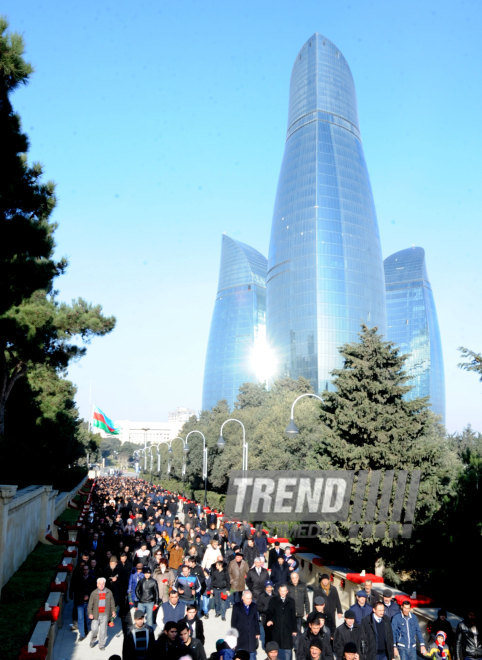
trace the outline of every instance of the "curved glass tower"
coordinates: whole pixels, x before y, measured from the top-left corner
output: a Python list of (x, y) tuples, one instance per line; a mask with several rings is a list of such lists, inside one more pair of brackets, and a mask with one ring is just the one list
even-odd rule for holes
[(291, 79), (287, 136), (274, 209), (268, 262), (267, 297), (268, 340), (277, 354), (280, 374), (309, 379), (317, 393), (329, 387), (330, 372), (342, 363), (337, 349), (345, 342), (357, 341), (361, 323), (385, 332), (385, 294), (382, 256), (375, 209), (359, 131), (354, 83), (347, 63), (337, 47), (321, 35), (315, 34), (303, 46), (294, 63)]
[(435, 305), (431, 288), (427, 273), (423, 248), (413, 247), (398, 252), (386, 258), (384, 263), (386, 287), (387, 323), (387, 339), (397, 344), (403, 354), (408, 354), (405, 368), (411, 379), (407, 383), (414, 388), (406, 395), (410, 398), (429, 396), (433, 411), (445, 421), (445, 393), (443, 360), (440, 336)]
[(257, 341), (266, 339), (266, 279), (267, 261), (265, 257), (252, 247), (223, 235), (218, 288), (211, 325), (205, 365), (202, 408), (211, 409), (220, 399), (226, 399), (232, 409), (241, 384), (257, 380), (252, 357), (252, 353)]

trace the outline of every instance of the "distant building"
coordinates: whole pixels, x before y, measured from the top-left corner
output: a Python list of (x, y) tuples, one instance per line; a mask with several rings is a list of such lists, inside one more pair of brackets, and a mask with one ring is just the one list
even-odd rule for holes
[[(120, 420), (115, 420), (115, 424), (120, 430), (119, 435), (114, 436), (110, 436), (101, 431), (100, 434), (103, 438), (111, 437), (118, 438), (121, 443), (130, 442), (138, 444), (143, 446), (146, 441), (149, 444), (157, 444), (161, 442), (167, 442), (178, 436), (183, 426), (193, 415), (196, 416), (196, 412), (192, 409), (181, 407), (176, 408), (176, 410), (168, 413), (168, 422), (163, 422)], [(93, 432), (98, 432), (94, 428)]]
[(177, 407), (175, 411), (168, 412), (168, 422), (181, 425), (178, 427), (180, 428), (193, 416), (197, 416), (196, 411), (192, 409), (183, 407)]
[(308, 379), (317, 393), (330, 387), (332, 370), (343, 366), (339, 348), (344, 343), (357, 341), (362, 322), (385, 333), (385, 298), (382, 255), (376, 213), (360, 135), (354, 81), (347, 62), (337, 46), (320, 34), (314, 34), (303, 46), (295, 59), (291, 77), (287, 134), (273, 213), (267, 277), (267, 338), (278, 357), (279, 375)]
[(407, 398), (429, 397), (433, 411), (445, 421), (445, 394), (444, 371), (441, 342), (434, 299), (426, 268), (424, 250), (419, 247), (413, 247), (398, 252), (386, 258), (384, 263), (386, 287), (387, 323), (387, 338), (399, 346), (402, 354), (409, 354), (405, 368), (411, 380), (406, 384), (414, 386)]
[(236, 399), (239, 388), (244, 382), (254, 382), (258, 380), (256, 366), (253, 362), (253, 352), (256, 348), (257, 342), (265, 342), (266, 334), (266, 276), (267, 260), (263, 255), (250, 246), (223, 235), (218, 289), (212, 319), (205, 365), (202, 407), (210, 410), (220, 399), (226, 399), (231, 409)]

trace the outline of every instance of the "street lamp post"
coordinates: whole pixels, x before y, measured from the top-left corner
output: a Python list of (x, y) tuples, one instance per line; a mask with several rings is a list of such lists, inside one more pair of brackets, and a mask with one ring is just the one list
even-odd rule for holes
[(147, 432), (150, 430), (147, 428), (143, 428), (144, 436), (144, 472), (148, 471), (147, 470)]
[(248, 444), (246, 441), (246, 436), (244, 424), (239, 420), (235, 418), (231, 418), (223, 422), (220, 430), (220, 434), (217, 442), (217, 446), (221, 449), (223, 449), (225, 445), (225, 441), (222, 433), (224, 425), (230, 422), (236, 422), (241, 425), (242, 429), (243, 437), (243, 451), (242, 466), (243, 472), (247, 472), (248, 466)]
[(204, 506), (207, 507), (207, 450), (206, 441), (205, 437), (203, 433), (197, 430), (191, 430), (187, 435), (185, 441), (185, 445), (184, 450), (187, 455), (188, 449), (188, 439), (190, 435), (194, 433), (198, 433), (202, 437), (203, 441), (203, 450), (202, 473), (202, 477), (204, 481)]
[(301, 399), (305, 397), (312, 397), (322, 401), (321, 397), (313, 393), (304, 393), (296, 398), (292, 405), (291, 410), (291, 415), (289, 424), (285, 430), (285, 433), (290, 436), (294, 436), (299, 434), (299, 430), (294, 421), (294, 409), (297, 402)]

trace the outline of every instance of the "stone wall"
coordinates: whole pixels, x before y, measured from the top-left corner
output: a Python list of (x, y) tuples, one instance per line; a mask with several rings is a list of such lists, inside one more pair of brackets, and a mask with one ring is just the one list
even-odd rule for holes
[(53, 530), (53, 522), (66, 508), (70, 499), (74, 496), (86, 481), (86, 476), (72, 491), (60, 493), (52, 489), (52, 485), (32, 486), (18, 490), (17, 485), (0, 485), (0, 590), (25, 560), (35, 547), (38, 542), (45, 542), (45, 535)]

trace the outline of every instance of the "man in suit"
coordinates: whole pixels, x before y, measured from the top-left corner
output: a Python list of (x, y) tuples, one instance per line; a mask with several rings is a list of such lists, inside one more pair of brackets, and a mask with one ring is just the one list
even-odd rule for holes
[(256, 650), (260, 636), (259, 619), (259, 615), (256, 605), (253, 601), (252, 594), (250, 590), (244, 590), (242, 594), (241, 601), (233, 604), (231, 623), (231, 627), (237, 629), (239, 634), (236, 647), (236, 651), (243, 650), (249, 652), (250, 660), (256, 660)]
[(385, 610), (384, 603), (376, 603), (371, 614), (363, 619), (361, 624), (360, 641), (361, 654), (362, 660), (393, 660), (395, 656), (391, 621), (383, 615)]
[(247, 588), (252, 592), (254, 601), (256, 602), (260, 595), (264, 592), (266, 583), (269, 579), (268, 571), (263, 567), (264, 559), (263, 557), (257, 557), (254, 561), (254, 567), (248, 571), (246, 581)]
[(291, 660), (292, 650), (297, 633), (296, 609), (294, 600), (288, 596), (288, 586), (285, 584), (281, 584), (278, 589), (278, 595), (272, 597), (268, 604), (267, 619), (266, 627), (270, 629), (270, 636), (272, 641), (276, 641), (279, 646), (279, 656), (280, 660)]
[(278, 564), (278, 558), (281, 556), (285, 557), (280, 545), (279, 541), (275, 541), (274, 547), (269, 550), (268, 557), (268, 569), (272, 569), (276, 565)]

